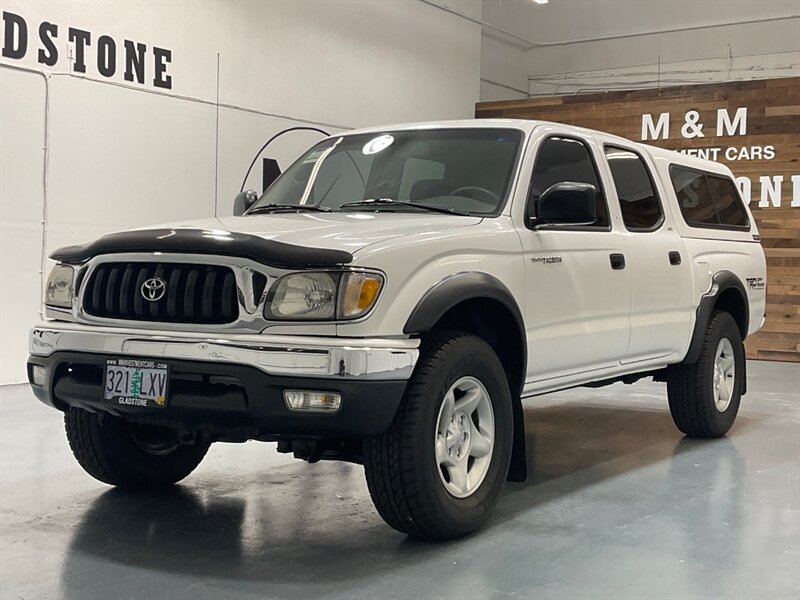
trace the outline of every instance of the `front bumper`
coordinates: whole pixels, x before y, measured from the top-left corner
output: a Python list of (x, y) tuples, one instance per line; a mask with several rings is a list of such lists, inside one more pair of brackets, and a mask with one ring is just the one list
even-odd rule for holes
[[(110, 328), (55, 322), (42, 324), (31, 330), (28, 375), (35, 395), (47, 404), (63, 410), (71, 406), (110, 413), (131, 420), (205, 429), (247, 438), (266, 438), (286, 436), (370, 436), (386, 430), (394, 417), (419, 354), (419, 339), (359, 339), (241, 334), (211, 338), (195, 333)], [(170, 366), (170, 384), (167, 408), (114, 405), (103, 400), (103, 370), (106, 359), (117, 357), (158, 359)], [(284, 389), (337, 392), (342, 395), (342, 408), (335, 414), (291, 412), (282, 401)], [(34, 384), (33, 366), (44, 369), (43, 385)]]

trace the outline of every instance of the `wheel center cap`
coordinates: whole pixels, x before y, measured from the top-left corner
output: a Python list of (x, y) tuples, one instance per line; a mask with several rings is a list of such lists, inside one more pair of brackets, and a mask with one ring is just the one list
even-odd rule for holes
[(448, 455), (454, 460), (459, 461), (464, 459), (468, 456), (470, 445), (470, 433), (471, 431), (469, 417), (462, 411), (455, 411), (452, 416), (446, 432), (446, 440)]

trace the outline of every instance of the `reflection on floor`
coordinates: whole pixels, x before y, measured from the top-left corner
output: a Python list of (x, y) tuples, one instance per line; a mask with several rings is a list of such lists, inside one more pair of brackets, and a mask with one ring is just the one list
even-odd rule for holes
[(750, 389), (734, 430), (725, 438), (708, 442), (684, 439), (670, 422), (663, 385), (651, 383), (573, 390), (525, 402), (529, 460), (529, 482), (507, 485), (494, 519), (487, 528), (467, 540), (441, 545), (412, 542), (385, 526), (372, 508), (359, 466), (334, 463), (309, 465), (275, 453), (271, 444), (215, 445), (197, 472), (171, 492), (142, 497), (107, 488), (85, 475), (71, 457), (58, 414), (35, 401), (25, 386), (0, 387), (0, 597), (106, 598), (111, 597), (199, 598), (328, 597), (425, 597), (466, 598), (511, 597), (593, 598), (720, 597), (797, 598), (800, 591), (800, 365), (750, 362)]

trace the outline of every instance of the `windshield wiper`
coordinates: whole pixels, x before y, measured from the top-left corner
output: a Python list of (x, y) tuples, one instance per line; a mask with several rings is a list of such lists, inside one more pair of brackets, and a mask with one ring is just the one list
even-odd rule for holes
[(382, 206), (405, 206), (422, 209), (439, 213), (463, 216), (470, 216), (470, 212), (461, 211), (448, 207), (441, 207), (406, 201), (396, 200), (389, 198), (371, 198), (342, 204), (339, 208), (356, 207), (373, 207), (378, 208)]
[(302, 211), (325, 212), (331, 212), (332, 208), (311, 204), (279, 204), (272, 203), (254, 207), (247, 212), (246, 215), (269, 213), (273, 212), (288, 211), (300, 212)]

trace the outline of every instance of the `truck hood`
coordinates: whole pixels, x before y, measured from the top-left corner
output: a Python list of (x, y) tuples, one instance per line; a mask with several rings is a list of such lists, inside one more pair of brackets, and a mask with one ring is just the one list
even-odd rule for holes
[(340, 212), (336, 213), (278, 213), (259, 215), (218, 218), (159, 225), (159, 227), (182, 227), (243, 233), (293, 245), (346, 251), (352, 254), (369, 245), (399, 237), (428, 231), (432, 233), (473, 226), (481, 222), (482, 218), (439, 214), (419, 214), (380, 212), (371, 213), (359, 212)]

